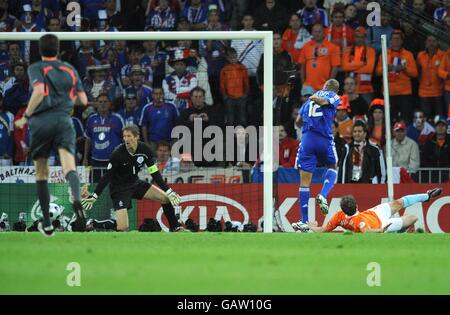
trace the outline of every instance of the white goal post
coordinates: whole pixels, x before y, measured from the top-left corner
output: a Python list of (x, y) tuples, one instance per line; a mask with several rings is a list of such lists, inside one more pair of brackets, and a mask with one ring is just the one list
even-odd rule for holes
[[(270, 31), (253, 31), (249, 32), (243, 31), (215, 32), (192, 32), (51, 32), (61, 40), (71, 41), (90, 40), (107, 40), (111, 41), (122, 40), (181, 40), (185, 39), (194, 40), (231, 40), (235, 39), (262, 40), (264, 45), (264, 88), (263, 95), (264, 153), (273, 152), (273, 111), (272, 113), (273, 93), (272, 85), (273, 79), (273, 33)], [(270, 154), (264, 154), (263, 190), (264, 224), (264, 233), (271, 233), (273, 226), (273, 156)], [(0, 32), (0, 40), (7, 41), (14, 41), (37, 40), (46, 33), (44, 32)]]

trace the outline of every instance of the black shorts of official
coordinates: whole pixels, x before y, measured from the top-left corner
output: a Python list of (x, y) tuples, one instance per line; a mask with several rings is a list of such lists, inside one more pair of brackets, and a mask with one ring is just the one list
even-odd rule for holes
[(49, 114), (43, 113), (36, 116), (32, 116), (28, 123), (30, 130), (30, 145), (31, 157), (34, 161), (40, 158), (48, 158), (53, 148), (57, 154), (58, 149), (63, 148), (75, 156), (75, 151), (76, 133), (70, 116), (64, 113), (56, 114)]
[(136, 199), (141, 200), (151, 186), (151, 184), (140, 180), (131, 188), (126, 190), (116, 192), (111, 194), (111, 198), (113, 203), (113, 207), (116, 211), (120, 209), (132, 209), (132, 199)]

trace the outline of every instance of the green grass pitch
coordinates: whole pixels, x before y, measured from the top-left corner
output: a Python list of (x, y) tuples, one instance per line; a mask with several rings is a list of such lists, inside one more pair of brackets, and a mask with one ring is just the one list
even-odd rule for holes
[[(53, 238), (45, 238), (39, 233), (0, 233), (0, 294), (238, 294), (450, 294), (450, 234), (355, 234), (239, 233), (131, 233), (59, 233)], [(81, 287), (68, 287), (66, 280), (70, 272), (65, 269), (70, 262), (78, 262), (81, 268)], [(381, 286), (367, 286), (367, 278), (373, 270), (366, 270), (370, 261), (379, 263), (381, 270)]]

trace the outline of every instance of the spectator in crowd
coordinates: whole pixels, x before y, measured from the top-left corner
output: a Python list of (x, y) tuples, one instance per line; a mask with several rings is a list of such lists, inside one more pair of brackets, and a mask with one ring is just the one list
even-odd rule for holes
[(282, 38), (282, 48), (288, 52), (292, 56), (294, 63), (298, 63), (299, 56), (302, 49), (306, 42), (310, 41), (311, 35), (307, 30), (302, 24), (302, 20), (298, 16), (297, 14), (292, 14), (289, 20), (289, 27), (284, 32)]
[(164, 101), (164, 90), (160, 87), (154, 87), (152, 98), (153, 101), (145, 106), (141, 115), (139, 124), (142, 129), (142, 135), (143, 141), (150, 145), (151, 149), (156, 149), (156, 143), (160, 141), (165, 141), (170, 143), (172, 139), (171, 134), (173, 128), (176, 124), (178, 117), (178, 113), (176, 107), (171, 103)]
[[(20, 128), (15, 128), (13, 132), (14, 134), (14, 145), (15, 149), (14, 156), (14, 165), (19, 165), (23, 166), (27, 165), (28, 153), (29, 155), (30, 151), (28, 144), (27, 138), (29, 138), (29, 128), (27, 123), (23, 128), (19, 129)], [(19, 109), (14, 118), (14, 125), (17, 120), (22, 118), (24, 111), (25, 113), (26, 107), (24, 103), (24, 106)]]
[(220, 16), (220, 21), (225, 24), (230, 25), (230, 24), (234, 10), (235, 5), (236, 5), (233, 0), (229, 1), (217, 0), (207, 0), (208, 6), (208, 10), (210, 11), (215, 9), (218, 10), (219, 18)]
[[(32, 9), (30, 5), (23, 5), (24, 10), (20, 18), (20, 23), (13, 30), (13, 32), (44, 32), (45, 23), (39, 27), (36, 23), (36, 17), (32, 13)], [(38, 60), (39, 56), (38, 45), (36, 41), (25, 40), (19, 42), (20, 44), (21, 54), (24, 58), (24, 60), (28, 65)]]
[(367, 120), (368, 109), (369, 105), (363, 97), (357, 93), (356, 88), (356, 80), (350, 76), (345, 79), (344, 84), (344, 93), (347, 97), (349, 102), (350, 114), (350, 118)]
[(359, 20), (357, 7), (354, 4), (350, 3), (345, 6), (345, 23), (354, 30), (360, 26), (361, 26), (360, 20)]
[(174, 175), (180, 173), (180, 159), (171, 156), (171, 146), (169, 142), (163, 141), (159, 141), (156, 145), (156, 164), (159, 170), (162, 175)]
[(105, 50), (103, 58), (102, 63), (104, 66), (108, 65), (110, 69), (110, 75), (116, 86), (121, 90), (121, 72), (122, 66), (120, 65), (118, 57), (117, 52), (114, 47), (112, 47), (106, 50)]
[(177, 14), (173, 11), (169, 5), (170, 0), (158, 0), (158, 6), (152, 8), (146, 18), (146, 26), (150, 26), (156, 31), (171, 31), (175, 29)]
[[(249, 123), (253, 125), (260, 125), (260, 113), (262, 113), (262, 105), (259, 101), (260, 93), (257, 83), (257, 68), (264, 49), (263, 42), (260, 40), (250, 40), (240, 39), (231, 41), (231, 47), (236, 50), (239, 62), (243, 64), (247, 69), (249, 78), (249, 92), (250, 92), (247, 103), (247, 111), (255, 113), (255, 116), (249, 116)], [(254, 22), (253, 15), (246, 13), (242, 20), (243, 27), (242, 31), (256, 31), (253, 27)]]
[(355, 29), (353, 36), (354, 40), (354, 45), (346, 48), (343, 55), (342, 62), (342, 70), (346, 72), (348, 76), (355, 78), (357, 86), (356, 87), (356, 91), (366, 102), (368, 104), (372, 101), (374, 94), (374, 89), (372, 83), (372, 74), (375, 68), (376, 54), (375, 49), (366, 45), (366, 29), (363, 27), (359, 27)]
[[(393, 120), (404, 119), (408, 124), (412, 122), (412, 107), (414, 106), (412, 94), (412, 86), (411, 79), (416, 78), (418, 74), (415, 60), (411, 52), (403, 48), (403, 31), (397, 30), (392, 33), (391, 46), (387, 51), (388, 69), (389, 89), (391, 108), (391, 116)], [(381, 55), (380, 55), (377, 66), (376, 72), (378, 75), (382, 75), (382, 64)]]
[(136, 90), (138, 103), (139, 108), (141, 109), (147, 104), (151, 102), (152, 96), (152, 88), (145, 84), (144, 85), (145, 71), (140, 65), (134, 65), (131, 69), (130, 75), (131, 85)]
[(394, 139), (392, 139), (392, 151), (393, 167), (401, 167), (406, 169), (407, 173), (412, 174), (416, 173), (420, 165), (420, 157), (418, 144), (413, 140), (406, 136), (406, 125), (404, 121), (399, 121), (394, 124)]
[(380, 17), (380, 26), (370, 26), (367, 31), (368, 36), (368, 45), (376, 50), (378, 56), (381, 52), (381, 35), (386, 35), (387, 41), (387, 45), (390, 45), (391, 36), (394, 30), (390, 23), (391, 19), (389, 14), (386, 10), (382, 10)]
[[(88, 118), (86, 124), (86, 137), (83, 162), (83, 165), (106, 168), (111, 155), (116, 146), (122, 142), (122, 130), (124, 126), (124, 123), (121, 116), (110, 111), (111, 107), (111, 102), (107, 94), (100, 94), (97, 99), (97, 112)], [(96, 181), (100, 178), (101, 174), (100, 172), (94, 172), (94, 181)]]
[(175, 70), (163, 80), (163, 88), (166, 101), (174, 103), (178, 112), (181, 112), (188, 107), (190, 101), (191, 91), (199, 84), (195, 75), (186, 71), (187, 65), (187, 59), (184, 50), (180, 49), (176, 49), (170, 61), (171, 65)]
[(419, 89), (418, 93), (420, 98), (420, 105), (426, 116), (430, 118), (436, 115), (442, 115), (446, 113), (443, 105), (442, 99), (444, 84), (443, 80), (438, 75), (438, 69), (444, 57), (444, 52), (438, 48), (438, 44), (437, 40), (433, 35), (429, 35), (426, 40), (426, 49), (418, 54), (417, 61), (419, 76)]
[(420, 149), (426, 142), (431, 140), (434, 136), (435, 132), (435, 128), (426, 120), (427, 116), (425, 114), (423, 110), (419, 109), (414, 111), (414, 122), (407, 127), (407, 137), (413, 140), (418, 144)]
[(247, 70), (245, 66), (238, 62), (237, 54), (234, 48), (227, 49), (226, 56), (228, 63), (221, 71), (220, 76), (220, 89), (223, 97), (225, 108), (225, 124), (228, 125), (234, 126), (238, 125), (245, 126), (247, 121), (246, 104), (249, 88), (249, 84)]
[(26, 104), (30, 96), (29, 89), (29, 84), (27, 74), (26, 75), (27, 69), (26, 64), (22, 63), (19, 63), (12, 65), (13, 75), (14, 75), (4, 86), (4, 98), (3, 100), (5, 108), (9, 111), (14, 115), (16, 115), (20, 108), (26, 107)]
[[(275, 109), (274, 116), (274, 123), (278, 125), (286, 123), (290, 118), (292, 111), (292, 102), (290, 102), (291, 82), (293, 75), (295, 79), (296, 70), (295, 70), (292, 58), (288, 52), (282, 48), (281, 32), (275, 31), (273, 34), (273, 74), (274, 98), (275, 96), (274, 105)], [(264, 53), (260, 59), (257, 75), (258, 75), (258, 83), (262, 91), (263, 90), (264, 82)]]
[(442, 4), (444, 4), (440, 7), (436, 8), (433, 14), (434, 21), (437, 23), (440, 23), (445, 17), (449, 15), (450, 9), (450, 0), (442, 0)]
[[(60, 41), (59, 54), (59, 59), (70, 63), (74, 63), (75, 55), (75, 47), (73, 42), (69, 41)], [(62, 31), (62, 27), (60, 18), (56, 16), (54, 16), (49, 18), (47, 24), (47, 28), (48, 32), (60, 32)]]
[(205, 100), (206, 104), (211, 105), (213, 104), (213, 99), (211, 94), (211, 90), (209, 85), (208, 72), (208, 65), (205, 58), (200, 55), (197, 50), (192, 47), (192, 40), (177, 40), (178, 46), (179, 47), (175, 49), (182, 49), (186, 58), (187, 62), (187, 66), (186, 71), (190, 74), (194, 75), (197, 80), (198, 86), (203, 88), (206, 92), (206, 96)]
[(107, 74), (110, 70), (110, 65), (99, 65), (97, 66), (91, 66), (87, 67), (88, 76), (83, 80), (83, 85), (89, 101), (91, 102), (95, 100), (101, 94), (107, 94), (110, 100), (115, 99), (120, 93), (112, 77)]
[(162, 87), (162, 82), (165, 76), (165, 64), (168, 59), (168, 56), (166, 52), (158, 48), (158, 41), (152, 41), (144, 41), (143, 45), (144, 47), (144, 53), (139, 63), (146, 69), (150, 66), (153, 74), (153, 87)]
[(326, 10), (322, 9), (317, 6), (317, 0), (303, 0), (304, 7), (296, 12), (302, 21), (302, 23), (310, 33), (312, 29), (315, 24), (320, 24), (324, 27), (328, 27), (329, 22), (328, 21), (328, 16)]
[(441, 79), (444, 80), (445, 84), (444, 89), (445, 89), (444, 100), (444, 110), (447, 109), (447, 112), (450, 108), (450, 47), (446, 52), (442, 60), (438, 70), (438, 74)]
[(14, 130), (14, 116), (11, 112), (7, 111), (4, 105), (3, 101), (3, 97), (0, 92), (0, 166), (7, 166), (12, 165), (12, 161), (14, 154), (14, 140), (13, 136)]
[(105, 8), (107, 16), (108, 22), (109, 20), (109, 25), (116, 28), (120, 31), (122, 31), (124, 27), (126, 21), (125, 20), (126, 16), (125, 18), (117, 9), (117, 1), (115, 0), (105, 0)]
[[(436, 124), (436, 133), (434, 137), (429, 141), (424, 144), (422, 153), (421, 158), (422, 163), (421, 164), (422, 167), (433, 168), (450, 168), (450, 137), (447, 133), (448, 124), (447, 119), (443, 116), (438, 116)], [(441, 183), (448, 181), (449, 177), (449, 171), (441, 173)], [(432, 172), (431, 182), (439, 182), (439, 172)]]
[(349, 103), (348, 96), (344, 95), (345, 96), (341, 96), (341, 103), (337, 108), (335, 120), (338, 122), (338, 131), (341, 137), (348, 143), (351, 141), (352, 137), (352, 133), (353, 121), (349, 116), (350, 112), (351, 112)]
[(287, 20), (286, 9), (275, 0), (264, 0), (254, 11), (255, 24), (255, 28), (259, 30), (265, 30), (278, 31), (285, 28)]
[(299, 61), (301, 65), (300, 73), (301, 81), (303, 82), (302, 95), (305, 95), (307, 88), (311, 89), (315, 91), (320, 90), (328, 79), (335, 78), (341, 64), (341, 59), (339, 49), (337, 46), (327, 41), (324, 37), (324, 32), (321, 24), (315, 24), (312, 29), (312, 40), (305, 44), (300, 54)]
[(100, 61), (95, 57), (95, 53), (94, 48), (95, 42), (93, 41), (80, 41), (80, 46), (76, 55), (76, 59), (77, 69), (81, 78), (83, 79), (86, 76), (87, 72), (87, 67), (90, 66), (96, 65), (100, 65)]
[(325, 8), (329, 16), (334, 10), (335, 5), (337, 5), (338, 8), (343, 7), (348, 4), (352, 3), (352, 0), (324, 0), (323, 3), (323, 8)]
[(338, 122), (334, 120), (333, 122), (332, 129), (333, 135), (336, 151), (338, 157), (338, 161), (339, 161), (343, 158), (342, 154), (343, 155), (346, 143), (346, 142), (340, 135), (338, 131), (338, 126), (339, 126)]
[(424, 44), (426, 40), (425, 36), (423, 36), (421, 32), (419, 32), (415, 29), (413, 24), (407, 21), (401, 21), (401, 29), (404, 35), (403, 42), (404, 43), (403, 48), (410, 51), (413, 55), (415, 59), (419, 52), (425, 49), (425, 45)]
[(3, 32), (11, 32), (19, 23), (16, 17), (9, 12), (9, 1), (7, 0), (0, 0), (0, 31)]
[(104, 7), (104, 0), (79, 0), (78, 2), (80, 3), (82, 11), (81, 10), (81, 15), (86, 18), (92, 21), (96, 20), (98, 15), (98, 11), (103, 9)]
[(141, 111), (137, 103), (137, 95), (136, 90), (132, 87), (130, 87), (125, 90), (125, 94), (124, 98), (125, 102), (125, 107), (117, 112), (122, 118), (125, 125), (129, 125), (133, 124), (136, 125), (140, 125)]
[(299, 141), (295, 139), (288, 136), (285, 127), (282, 125), (278, 126), (279, 144), (279, 160), (278, 162), (280, 167), (291, 168), (295, 168), (295, 162), (299, 144)]
[[(213, 98), (213, 103), (216, 104), (221, 101), (220, 86), (220, 75), (221, 69), (225, 66), (226, 62), (225, 52), (230, 43), (229, 41), (219, 40), (201, 40), (199, 44), (199, 54), (206, 59), (208, 67), (208, 78), (212, 96)], [(214, 8), (208, 10), (208, 23), (206, 31), (227, 31), (229, 30), (228, 26), (221, 22), (219, 18), (219, 10)]]
[(325, 29), (326, 39), (330, 42), (338, 46), (341, 52), (342, 52), (349, 46), (353, 45), (353, 31), (350, 27), (345, 24), (344, 11), (336, 9), (331, 14), (331, 22), (330, 26)]
[(181, 11), (181, 16), (186, 17), (190, 25), (190, 29), (193, 31), (204, 31), (207, 26), (207, 19), (208, 7), (202, 3), (202, 0), (190, 0), (190, 3), (187, 1), (182, 12)]
[(118, 62), (119, 68), (120, 66), (120, 71), (128, 62), (129, 49), (125, 41), (121, 40), (123, 41), (115, 41), (113, 44), (112, 48), (115, 50)]
[[(216, 116), (214, 108), (211, 106), (207, 106), (205, 102), (205, 90), (200, 87), (195, 87), (191, 92), (192, 107), (185, 109), (181, 112), (179, 123), (189, 128), (191, 136), (190, 150), (183, 148), (185, 149), (183, 153), (190, 153), (194, 158), (194, 163), (198, 168), (203, 166), (208, 167), (216, 166), (216, 161), (207, 161), (204, 156), (196, 156), (195, 149), (196, 142), (198, 147), (203, 148), (207, 141), (203, 137), (196, 139), (194, 133), (194, 126), (198, 123), (196, 130), (200, 130), (202, 135), (204, 130), (209, 126), (221, 126)], [(201, 145), (197, 144), (200, 142)]]
[[(150, 88), (153, 84), (153, 73), (151, 65), (146, 64), (142, 64), (142, 59), (144, 55), (143, 48), (140, 44), (132, 47), (130, 51), (129, 56), (130, 63), (122, 67), (121, 71), (122, 83), (124, 87), (128, 87), (134, 84), (132, 81), (133, 79), (133, 75), (137, 75), (143, 70), (144, 77), (142, 78), (143, 82), (140, 82)], [(136, 73), (133, 73), (133, 69), (137, 69), (140, 67), (141, 71), (136, 70)]]
[(11, 65), (24, 62), (24, 59), (21, 53), (20, 46), (19, 42), (10, 42), (8, 46), (9, 60), (9, 65)]
[(368, 127), (368, 132), (369, 140), (373, 146), (374, 144), (383, 150), (386, 143), (385, 134), (385, 119), (384, 115), (385, 113), (384, 100), (379, 98), (375, 98), (371, 103), (369, 108)]
[(360, 121), (357, 121), (352, 128), (352, 141), (345, 146), (343, 158), (339, 160), (338, 183), (382, 183), (382, 172), (381, 165), (385, 164), (380, 162), (383, 157), (378, 148), (370, 144), (367, 140), (367, 128), (364, 122)]

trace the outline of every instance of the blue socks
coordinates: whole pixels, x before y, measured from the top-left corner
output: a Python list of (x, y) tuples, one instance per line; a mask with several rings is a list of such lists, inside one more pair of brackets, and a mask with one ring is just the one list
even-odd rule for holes
[(328, 195), (331, 190), (334, 186), (336, 179), (337, 175), (337, 171), (333, 169), (328, 169), (325, 175), (325, 178), (323, 186), (320, 194), (324, 197), (327, 198)]
[(428, 201), (429, 197), (429, 195), (425, 193), (423, 194), (408, 195), (401, 198), (403, 201), (403, 207), (406, 208), (414, 204), (419, 202), (423, 202)]
[(308, 208), (310, 193), (310, 188), (308, 187), (302, 187), (302, 185), (299, 189), (299, 205), (301, 212), (301, 219), (302, 223), (304, 223), (308, 222)]

